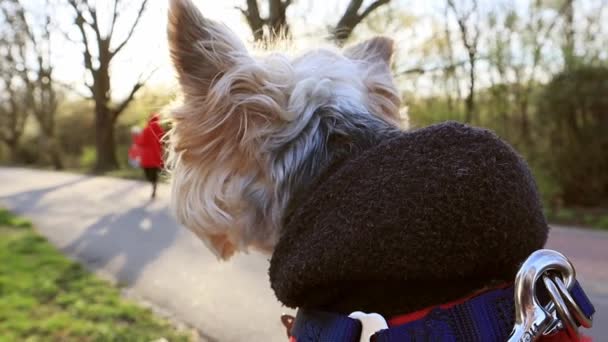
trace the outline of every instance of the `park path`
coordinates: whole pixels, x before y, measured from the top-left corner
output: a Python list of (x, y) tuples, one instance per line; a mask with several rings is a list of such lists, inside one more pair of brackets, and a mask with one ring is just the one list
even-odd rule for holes
[[(268, 257), (256, 254), (238, 256), (228, 262), (217, 262), (215, 258), (193, 234), (177, 225), (167, 211), (169, 190), (167, 185), (160, 186), (158, 198), (151, 203), (148, 198), (150, 190), (145, 182), (16, 168), (0, 168), (0, 205), (5, 206), (31, 219), (42, 234), (67, 254), (85, 264), (94, 271), (119, 283), (136, 296), (161, 308), (179, 320), (195, 327), (203, 334), (203, 340), (216, 341), (286, 341), (279, 317), (282, 312), (290, 312), (278, 303), (270, 289), (267, 275)], [(608, 340), (608, 233), (556, 227), (551, 232), (549, 247), (559, 250), (571, 258), (577, 268), (579, 278), (591, 296), (598, 310), (592, 335), (599, 341)]]

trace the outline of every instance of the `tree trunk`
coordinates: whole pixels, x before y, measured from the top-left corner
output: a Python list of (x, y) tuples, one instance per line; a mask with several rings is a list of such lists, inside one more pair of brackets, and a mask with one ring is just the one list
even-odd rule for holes
[(343, 46), (354, 30), (355, 27), (358, 23), (358, 17), (350, 17), (344, 16), (339, 22), (333, 32), (333, 38), (338, 46)]
[(40, 136), (38, 140), (39, 156), (40, 154), (39, 161), (40, 162), (46, 165), (51, 164), (55, 170), (60, 170), (64, 169), (61, 150), (56, 140), (53, 136), (53, 132), (48, 126), (42, 129)]
[(287, 22), (286, 15), (287, 5), (284, 4), (282, 0), (271, 0), (269, 3), (269, 15), (268, 22), (270, 31), (271, 40), (279, 37), (283, 37), (285, 38), (289, 37), (289, 26)]
[(475, 56), (469, 56), (470, 60), (470, 65), (469, 76), (470, 80), (469, 87), (469, 93), (466, 99), (466, 123), (473, 123), (475, 116), (475, 79), (476, 81), (475, 74)]
[(10, 159), (12, 163), (17, 164), (20, 162), (19, 153), (19, 145), (17, 141), (7, 141), (6, 144), (8, 146), (10, 155)]
[(115, 152), (114, 129), (114, 114), (109, 106), (110, 100), (109, 96), (111, 92), (109, 67), (111, 58), (109, 51), (109, 40), (101, 40), (99, 43), (100, 46), (99, 59), (100, 66), (95, 75), (94, 89), (95, 111), (96, 143), (96, 159), (95, 172), (103, 172), (119, 168)]
[(96, 103), (96, 118), (95, 122), (96, 132), (96, 163), (94, 171), (97, 172), (103, 172), (119, 168), (115, 152), (114, 129), (114, 121), (111, 116), (112, 114), (105, 104), (100, 105)]
[(566, 8), (564, 16), (565, 16), (565, 43), (563, 48), (565, 65), (566, 69), (571, 69), (574, 64), (575, 58), (575, 44), (574, 9), (574, 0), (567, 0)]
[(61, 151), (60, 150), (58, 145), (54, 138), (51, 138), (50, 146), (49, 147), (49, 151), (51, 162), (55, 170), (63, 170), (64, 168)]
[(532, 138), (530, 130), (530, 123), (528, 111), (529, 106), (528, 103), (527, 95), (523, 95), (527, 97), (522, 101), (520, 108), (521, 114), (521, 118), (522, 140), (525, 145), (529, 146), (532, 142)]

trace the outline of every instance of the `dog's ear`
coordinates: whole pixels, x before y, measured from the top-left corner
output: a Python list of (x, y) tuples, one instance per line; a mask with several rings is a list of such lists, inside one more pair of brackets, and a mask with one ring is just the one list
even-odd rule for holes
[(394, 51), (394, 42), (391, 38), (380, 36), (378, 36), (362, 42), (353, 46), (347, 47), (344, 51), (344, 55), (352, 59), (374, 62), (380, 60), (390, 64)]
[(227, 70), (236, 64), (237, 59), (247, 55), (246, 49), (239, 39), (225, 26), (205, 18), (190, 0), (170, 0), (170, 5), (168, 19), (168, 37), (171, 57), (179, 78), (180, 83), (186, 96), (205, 96), (213, 81), (219, 77)]
[(370, 67), (366, 68), (365, 82), (367, 89), (368, 104), (371, 111), (376, 114), (381, 116), (399, 126), (401, 125), (401, 120), (399, 110), (401, 104), (400, 97), (391, 74), (390, 66), (392, 57), (394, 53), (394, 42), (391, 38), (379, 36), (362, 42), (351, 47), (347, 47), (344, 51), (344, 55), (348, 58), (355, 60), (368, 62)]

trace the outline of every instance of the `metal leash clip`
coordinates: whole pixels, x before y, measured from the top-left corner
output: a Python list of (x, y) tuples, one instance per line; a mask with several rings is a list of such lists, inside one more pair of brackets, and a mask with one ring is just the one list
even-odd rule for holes
[[(550, 335), (565, 329), (568, 335), (572, 341), (578, 341), (579, 337), (577, 324), (587, 328), (591, 327), (592, 323), (572, 297), (569, 291), (575, 283), (575, 271), (569, 260), (562, 254), (552, 250), (544, 249), (532, 253), (524, 263), (517, 274), (514, 287), (515, 297), (515, 325), (507, 342), (531, 342), (544, 335)], [(541, 279), (550, 297), (550, 302), (544, 306), (538, 301), (536, 287)]]

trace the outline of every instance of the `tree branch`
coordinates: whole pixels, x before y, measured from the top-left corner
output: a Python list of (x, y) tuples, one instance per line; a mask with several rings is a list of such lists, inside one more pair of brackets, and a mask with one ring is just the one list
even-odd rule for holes
[[(457, 23), (461, 34), (462, 42), (466, 49), (469, 54), (473, 53), (474, 54), (476, 46), (471, 45), (473, 44), (469, 39), (469, 30), (467, 26), (467, 22), (471, 15), (472, 15), (473, 11), (469, 11), (465, 14), (461, 14), (459, 13), (455, 4), (453, 0), (447, 0), (448, 5), (452, 10), (456, 18)], [(475, 45), (476, 45), (479, 33), (477, 33), (474, 41)]]
[[(426, 68), (422, 66), (402, 70), (395, 73), (399, 76), (403, 76), (411, 74), (422, 74), (434, 72), (439, 71), (443, 71), (452, 70), (470, 63), (470, 60), (466, 59), (466, 60), (457, 61), (452, 63), (430, 67)], [(474, 61), (488, 60), (490, 56), (476, 56)]]
[(388, 4), (391, 0), (379, 0), (375, 1), (371, 4), (359, 15), (359, 11), (363, 3), (363, 0), (352, 0), (342, 16), (333, 30), (332, 34), (334, 39), (338, 45), (342, 45), (351, 34), (357, 25), (374, 11), (383, 5)]
[(357, 15), (360, 8), (362, 6), (363, 0), (351, 0), (345, 12), (343, 17), (346, 16), (352, 17)]
[(93, 21), (90, 23), (86, 21), (91, 28), (92, 28), (94, 32), (98, 42), (102, 42), (102, 36), (99, 27), (99, 23), (96, 8), (91, 6), (87, 0), (87, 5), (88, 11)]
[(360, 17), (360, 21), (364, 19), (375, 10), (381, 6), (389, 3), (391, 1), (389, 0), (377, 0), (366, 8), (359, 16)]
[(114, 4), (112, 16), (111, 24), (108, 37), (112, 37), (114, 32), (114, 30), (118, 16), (118, 8), (119, 0), (114, 0)]
[[(12, 2), (16, 5), (17, 11), (16, 9), (16, 14), (19, 19), (21, 22), (23, 27), (22, 28), (26, 34), (26, 35), (35, 47), (36, 45), (37, 47), (37, 41), (26, 18), (25, 13), (25, 11), (22, 5), (19, 0), (12, 0)], [(9, 15), (6, 12), (5, 15)]]
[(263, 28), (265, 20), (260, 17), (259, 9), (258, 5), (257, 0), (247, 0), (247, 9), (236, 7), (240, 11), (247, 21), (249, 26), (256, 41), (262, 41), (264, 37), (263, 32)]
[(152, 76), (155, 73), (156, 69), (148, 74), (145, 78), (140, 78), (132, 88), (129, 94), (112, 112), (113, 116), (113, 120), (116, 120), (124, 111), (132, 101), (137, 93), (146, 83)]
[(83, 98), (87, 99), (92, 97), (92, 89), (93, 88), (88, 85), (86, 85), (89, 90), (90, 92), (91, 90), (91, 94), (87, 94), (83, 93), (79, 90), (73, 85), (56, 80), (54, 80), (54, 83), (67, 90)]
[(112, 51), (110, 51), (110, 59), (116, 55), (128, 42), (131, 38), (141, 19), (146, 8), (146, 6), (148, 2), (148, 0), (143, 0), (137, 14), (137, 16), (128, 33), (125, 39)]
[(90, 27), (93, 28), (94, 24), (94, 23), (84, 16), (85, 10), (78, 7), (81, 6), (81, 5), (85, 7), (88, 14), (91, 15), (91, 10), (92, 8), (88, 1), (83, 2), (82, 0), (67, 0), (76, 13), (79, 13), (82, 17), (83, 22)]
[(79, 30), (81, 34), (82, 40), (84, 47), (84, 51), (83, 56), (84, 60), (85, 68), (91, 72), (93, 77), (96, 71), (93, 65), (92, 56), (89, 45), (88, 38), (86, 32), (85, 25), (86, 21), (83, 16), (82, 13), (78, 7), (76, 0), (68, 0), (68, 2), (72, 7), (76, 14), (75, 23)]
[(113, 120), (116, 120), (119, 116), (128, 106), (132, 101), (133, 100), (135, 95), (141, 88), (144, 84), (138, 81), (132, 88), (127, 98), (126, 98), (114, 109), (112, 113), (113, 115)]

